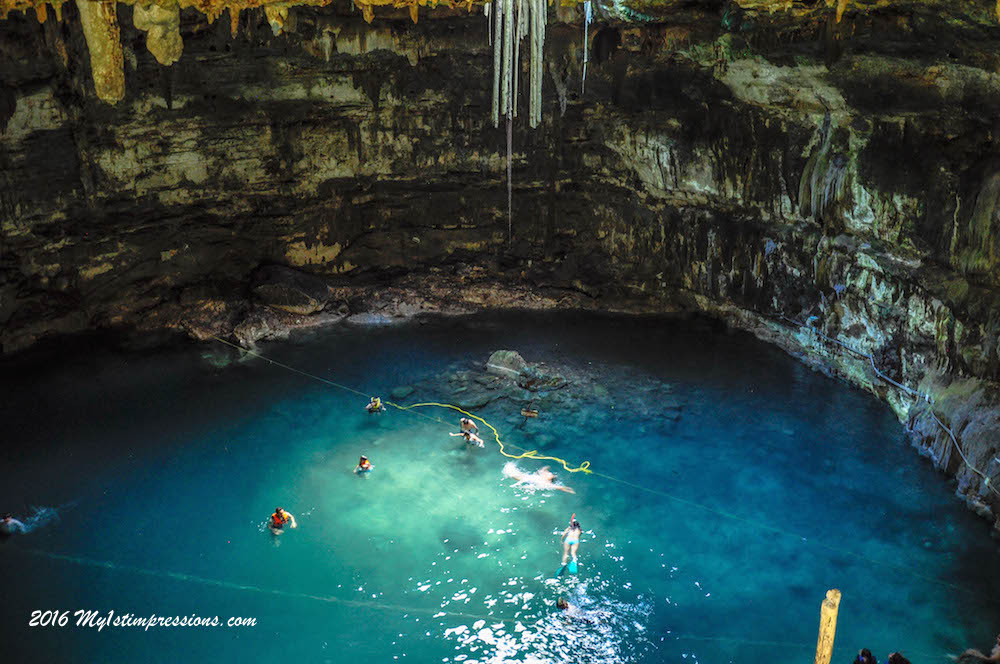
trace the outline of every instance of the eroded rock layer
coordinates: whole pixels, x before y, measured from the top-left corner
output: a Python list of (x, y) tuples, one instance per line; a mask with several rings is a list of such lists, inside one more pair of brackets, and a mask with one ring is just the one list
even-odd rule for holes
[(98, 100), (80, 14), (67, 3), (59, 23), (12, 15), (0, 27), (4, 79), (0, 92), (0, 344), (10, 353), (51, 334), (117, 326), (146, 330), (178, 329), (204, 339), (217, 334), (249, 343), (293, 327), (351, 316), (371, 320), (432, 310), (469, 311), (482, 306), (567, 306), (629, 311), (706, 310), (884, 397), (917, 434), (922, 451), (958, 479), (960, 496), (992, 521), (1000, 511), (997, 421), (1000, 309), (1000, 156), (993, 143), (1000, 116), (1000, 35), (989, 6), (970, 3), (793, 3), (777, 13), (748, 3), (686, 3), (624, 22), (601, 7), (587, 35), (588, 72), (583, 94), (583, 18), (578, 8), (553, 8), (546, 39), (542, 123), (529, 131), (525, 95), (512, 131), (512, 215), (508, 217), (505, 128), (494, 129), (490, 118), (493, 56), (486, 17), (454, 11), (414, 24), (407, 11), (368, 24), (347, 5), (243, 11), (236, 23), (210, 22), (193, 9), (171, 12), (118, 5), (124, 73), (120, 102), (112, 106)]

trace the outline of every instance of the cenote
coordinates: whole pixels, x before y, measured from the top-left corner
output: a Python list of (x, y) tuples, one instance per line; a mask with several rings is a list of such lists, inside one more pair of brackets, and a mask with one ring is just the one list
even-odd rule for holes
[[(336, 326), (259, 346), (271, 363), (214, 343), (146, 353), (109, 350), (99, 344), (7, 364), (1, 393), (8, 451), (0, 503), (27, 513), (30, 506), (58, 507), (58, 519), (0, 546), (5, 588), (0, 617), (8, 661), (205, 661), (358, 662), (725, 662), (811, 661), (816, 647), (820, 602), (831, 587), (843, 592), (832, 661), (849, 662), (862, 646), (882, 655), (898, 649), (914, 662), (934, 662), (976, 643), (989, 642), (1000, 619), (1000, 554), (986, 524), (955, 500), (949, 481), (916, 454), (889, 408), (865, 393), (809, 369), (770, 345), (703, 319), (511, 312), (453, 318), (430, 317), (388, 326)], [(510, 454), (532, 449), (594, 472), (567, 473), (557, 462), (515, 461), (526, 472), (548, 463), (575, 493), (524, 490), (501, 473), (507, 460), (484, 425), (485, 449), (468, 449), (453, 436), (459, 413), (435, 406), (366, 414), (368, 394), (405, 406), (425, 402), (462, 405), (497, 428)], [(33, 610), (256, 619), (252, 627), (77, 627), (72, 613), (67, 626), (28, 627)], [(530, 393), (486, 372), (486, 359), (497, 349), (510, 349), (569, 381), (564, 387)], [(559, 535), (574, 512), (583, 526), (579, 572), (554, 578), (560, 559)], [(299, 527), (275, 538), (263, 526), (277, 504), (294, 514)], [(363, 453), (375, 468), (366, 479), (351, 472)], [(579, 611), (569, 618), (554, 606), (561, 595)], [(520, 409), (530, 403), (538, 418), (521, 417)]]

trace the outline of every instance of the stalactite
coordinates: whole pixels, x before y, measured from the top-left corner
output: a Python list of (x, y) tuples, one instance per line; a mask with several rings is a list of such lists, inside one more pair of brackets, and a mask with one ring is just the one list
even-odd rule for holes
[(506, 115), (509, 110), (508, 106), (509, 102), (513, 37), (512, 33), (513, 19), (513, 0), (502, 0), (503, 11), (502, 54), (500, 109), (501, 114)]
[(493, 75), (493, 101), (492, 116), (494, 128), (499, 126), (500, 90), (501, 59), (502, 47), (502, 2), (505, 0), (494, 0), (493, 5), (494, 28), (493, 33), (494, 58)]
[(147, 48), (160, 64), (167, 66), (171, 65), (179, 59), (183, 50), (183, 42), (179, 31), (180, 17), (180, 9), (176, 6), (168, 8), (153, 3), (147, 5), (135, 5), (133, 11), (133, 23), (136, 29), (147, 32), (146, 42)]
[(508, 208), (508, 248), (512, 243), (512, 129), (513, 121), (512, 117), (508, 116), (507, 121), (506, 133), (507, 141), (507, 186)]
[(541, 122), (541, 89), (544, 69), (543, 60), (546, 17), (548, 6), (546, 0), (494, 0), (489, 11), (485, 12), (488, 18), (492, 16), (490, 36), (494, 51), (493, 121), (495, 126), (499, 126), (500, 115), (517, 116), (517, 101), (519, 92), (520, 60), (520, 41), (527, 36), (531, 38), (531, 59), (529, 67), (529, 123), (534, 128)]
[(584, 3), (584, 15), (583, 52), (583, 62), (581, 88), (581, 96), (585, 91), (585, 86), (587, 74), (587, 68), (589, 56), (589, 25), (592, 17), (590, 0), (588, 0)]
[(124, 74), (124, 59), (117, 17), (115, 2), (94, 2), (90, 0), (76, 0), (84, 35), (90, 55), (93, 79), (98, 97), (106, 103), (115, 104), (123, 98), (125, 93)]

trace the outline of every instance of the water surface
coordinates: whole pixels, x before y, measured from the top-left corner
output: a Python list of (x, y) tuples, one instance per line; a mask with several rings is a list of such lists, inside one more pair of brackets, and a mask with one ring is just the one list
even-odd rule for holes
[[(960, 506), (947, 480), (916, 455), (891, 411), (865, 394), (809, 370), (771, 347), (703, 321), (554, 314), (486, 314), (462, 319), (433, 319), (396, 326), (329, 329), (261, 347), (266, 357), (342, 386), (336, 387), (218, 346), (193, 346), (152, 354), (116, 352), (84, 345), (44, 360), (5, 366), (0, 409), (7, 437), (0, 506), (23, 515), (33, 506), (60, 506), (60, 521), (0, 545), (6, 589), (0, 624), (19, 661), (212, 662), (278, 661), (300, 662), (726, 662), (812, 661), (821, 601), (829, 587), (843, 591), (834, 662), (847, 662), (864, 646), (881, 658), (898, 649), (915, 663), (939, 661), (967, 647), (989, 648), (1000, 622), (1000, 555), (985, 523)], [(469, 450), (447, 433), (457, 430), (457, 413), (436, 406), (366, 415), (367, 396), (410, 385), (415, 391), (399, 402), (467, 403), (490, 382), (482, 368), (492, 350), (509, 348), (570, 378), (567, 388), (537, 395), (538, 419), (521, 418), (515, 390), (472, 412), (496, 426), (509, 450), (538, 450), (576, 466), (588, 460), (593, 474), (555, 471), (576, 493), (525, 491), (501, 475), (506, 460), (484, 426), (485, 450)], [(28, 627), (32, 610), (256, 618), (254, 627), (105, 628)], [(574, 512), (584, 527), (579, 574), (553, 578), (560, 561), (559, 535)], [(300, 526), (276, 539), (261, 526), (277, 504), (294, 513)], [(580, 615), (569, 619), (553, 606), (560, 595), (579, 606)], [(376, 467), (366, 480), (351, 472), (363, 452)], [(532, 472), (542, 464), (520, 459), (518, 466)]]

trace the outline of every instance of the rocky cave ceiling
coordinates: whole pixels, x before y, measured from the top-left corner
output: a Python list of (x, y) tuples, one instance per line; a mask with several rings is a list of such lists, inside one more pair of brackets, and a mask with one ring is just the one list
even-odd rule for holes
[[(831, 23), (839, 25), (846, 14), (889, 13), (903, 17), (909, 14), (934, 14), (943, 23), (968, 27), (994, 25), (1000, 18), (1000, 0), (906, 0), (639, 0), (602, 2), (594, 0), (594, 12), (605, 18), (690, 24), (708, 21), (737, 23), (731, 29), (752, 29), (758, 26), (774, 33), (808, 29)], [(180, 14), (185, 8), (201, 12), (209, 24), (228, 12), (233, 37), (238, 31), (240, 12), (262, 8), (275, 35), (284, 31), (290, 9), (296, 6), (327, 6), (336, 0), (158, 0), (154, 2), (122, 1), (133, 6), (132, 19), (136, 29), (147, 33), (146, 46), (160, 64), (171, 65), (179, 59), (183, 50)], [(124, 61), (116, 2), (97, 0), (75, 0), (75, 5), (80, 17), (89, 51), (97, 96), (114, 105), (124, 97)], [(353, 0), (354, 7), (360, 9), (366, 21), (373, 22), (377, 11), (381, 17), (395, 19), (408, 16), (416, 23), (420, 16), (452, 16), (457, 12), (488, 11), (491, 6), (503, 7), (502, 2), (487, 3), (482, 0)], [(46, 2), (42, 0), (0, 0), (0, 16), (32, 10), (40, 23), (48, 20), (50, 4), (56, 21), (62, 20), (63, 1)], [(567, 16), (572, 12), (590, 15), (592, 3), (587, 0), (556, 0), (556, 11), (563, 20), (581, 17)], [(545, 0), (505, 0), (519, 12), (533, 3), (543, 8)], [(845, 31), (837, 28), (832, 37), (840, 39)]]

